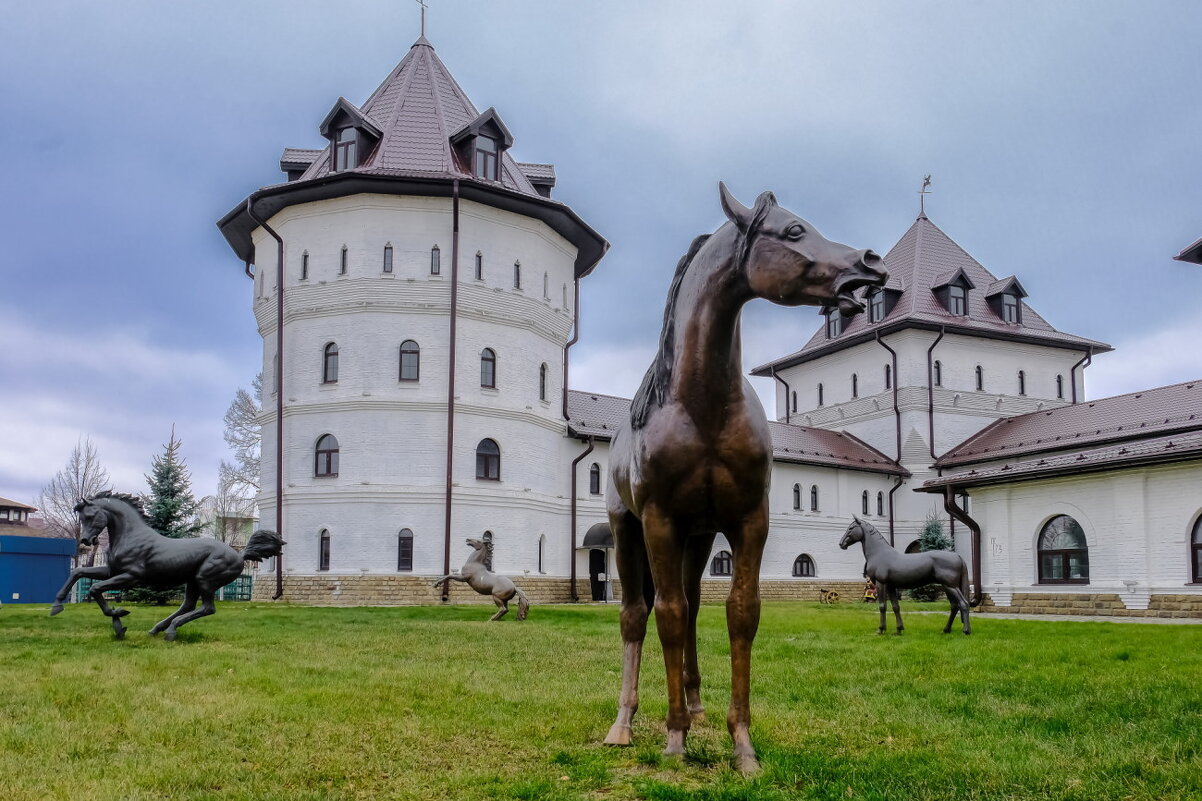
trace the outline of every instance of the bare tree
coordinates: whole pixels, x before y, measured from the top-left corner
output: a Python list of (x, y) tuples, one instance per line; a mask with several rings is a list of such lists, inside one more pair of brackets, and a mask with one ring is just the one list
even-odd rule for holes
[(110, 487), (109, 473), (101, 466), (96, 446), (88, 436), (80, 440), (72, 451), (64, 468), (58, 472), (42, 490), (36, 503), (47, 523), (47, 529), (57, 537), (76, 539), (77, 547), (82, 533), (74, 508), (82, 498), (88, 498)]
[(205, 498), (202, 503), (206, 511), (211, 517), (207, 524), (213, 538), (227, 543), (236, 548), (245, 545), (250, 534), (256, 512), (254, 500), (243, 495), (240, 488), (232, 485), (220, 476), (216, 494)]
[(225, 426), (224, 437), (233, 452), (233, 463), (222, 460), (219, 466), (219, 497), (222, 493), (221, 486), (243, 498), (257, 494), (260, 485), (261, 425), (259, 421), (262, 399), (262, 373), (258, 373), (252, 383), (252, 392), (239, 388), (224, 417)]

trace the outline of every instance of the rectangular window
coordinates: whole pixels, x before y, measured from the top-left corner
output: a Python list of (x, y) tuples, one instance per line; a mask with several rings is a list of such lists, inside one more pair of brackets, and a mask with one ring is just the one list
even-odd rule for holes
[(482, 253), (478, 251), (475, 256), (475, 280), (482, 280), (483, 276), (483, 268)]
[(413, 569), (413, 538), (410, 536), (400, 536), (398, 546), (398, 572), (411, 572)]
[(949, 310), (953, 315), (964, 316), (967, 314), (966, 307), (966, 290), (962, 287), (953, 285), (948, 287), (949, 306)]
[(832, 310), (828, 312), (827, 321), (827, 338), (835, 338), (841, 333), (843, 320), (841, 313), (836, 310)]
[(488, 180), (497, 180), (497, 163), (498, 157), (496, 141), (484, 136), (477, 136), (475, 140), (475, 153), (474, 174), (478, 177)]
[(389, 244), (384, 248), (383, 271), (385, 273), (393, 273), (393, 247)]
[(344, 246), (341, 251), (340, 258), (340, 274), (347, 274), (348, 253), (347, 248)]
[(1002, 295), (1003, 307), (1003, 318), (1006, 322), (1015, 323), (1019, 322), (1018, 300), (1016, 296), (1009, 294)]
[(869, 309), (870, 322), (878, 322), (884, 319), (885, 314), (884, 303), (884, 291), (878, 290), (871, 295)]
[(430, 271), (430, 275), (440, 275), (440, 250), (436, 244), (431, 250)]
[(303, 280), (308, 278), (309, 266), (309, 255), (307, 251), (302, 254), (301, 269), (301, 273), (300, 278)]

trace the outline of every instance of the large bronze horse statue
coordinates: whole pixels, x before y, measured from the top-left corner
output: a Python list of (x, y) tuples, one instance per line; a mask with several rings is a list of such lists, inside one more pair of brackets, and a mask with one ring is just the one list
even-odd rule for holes
[[(215, 593), (243, 573), (244, 561), (258, 561), (279, 554), (285, 542), (276, 532), (255, 531), (242, 553), (215, 538), (169, 538), (153, 530), (144, 518), (140, 499), (120, 493), (102, 492), (90, 499), (83, 499), (75, 506), (82, 528), (82, 542), (94, 545), (106, 527), (110, 536), (106, 565), (75, 568), (57, 595), (50, 612), (52, 616), (61, 612), (72, 586), (81, 578), (95, 579), (87, 594), (110, 619), (117, 639), (123, 639), (125, 631), (121, 618), (128, 614), (128, 610), (109, 607), (103, 593), (137, 586), (164, 589), (185, 585), (185, 598), (178, 610), (154, 626), (149, 632), (152, 636), (166, 630), (165, 639), (174, 641), (178, 627), (194, 619), (215, 613)], [(196, 610), (197, 600), (202, 601), (202, 609)]]
[(890, 545), (883, 535), (869, 523), (854, 515), (854, 522), (849, 526), (838, 545), (845, 550), (856, 542), (861, 543), (866, 563), (866, 576), (875, 583), (880, 616), (878, 634), (883, 634), (886, 628), (886, 595), (891, 603), (897, 623), (896, 633), (900, 635), (904, 631), (899, 604), (899, 589), (912, 589), (930, 584), (942, 584), (951, 605), (951, 613), (943, 631), (949, 633), (957, 615), (961, 615), (964, 635), (969, 635), (971, 631), (969, 616), (970, 605), (970, 585), (968, 568), (960, 555), (949, 551), (935, 550), (917, 553), (900, 553)]
[(521, 621), (527, 618), (530, 603), (526, 595), (508, 577), (492, 572), (489, 568), (493, 551), (493, 542), (467, 537), (466, 541), (474, 550), (458, 574), (454, 573), (444, 576), (433, 583), (435, 587), (449, 580), (467, 583), (477, 593), (491, 596), (499, 610), (488, 620), (497, 622), (509, 612), (508, 603), (516, 597), (519, 605), (517, 619)]
[(729, 221), (711, 235), (696, 238), (678, 265), (668, 295), (658, 353), (633, 400), (629, 421), (616, 433), (610, 450), (611, 479), (606, 499), (622, 586), (621, 632), (624, 643), (623, 676), (617, 717), (604, 742), (615, 745), (630, 745), (632, 720), (638, 706), (638, 676), (648, 614), (653, 605), (666, 665), (668, 697), (667, 754), (682, 755), (691, 719), (703, 717), (696, 645), (700, 582), (716, 533), (724, 533), (734, 552), (734, 570), (726, 611), (731, 650), (732, 688), (727, 724), (733, 740), (736, 767), (745, 773), (759, 770), (749, 733), (750, 651), (760, 618), (759, 571), (768, 528), (768, 488), (773, 450), (765, 414), (742, 369), (739, 323), (742, 306), (757, 296), (785, 306), (819, 305), (851, 315), (864, 309), (852, 292), (864, 286), (882, 286), (887, 278), (877, 254), (828, 241), (807, 222), (779, 205), (770, 191), (760, 195), (752, 209), (744, 207), (720, 184), (721, 204)]

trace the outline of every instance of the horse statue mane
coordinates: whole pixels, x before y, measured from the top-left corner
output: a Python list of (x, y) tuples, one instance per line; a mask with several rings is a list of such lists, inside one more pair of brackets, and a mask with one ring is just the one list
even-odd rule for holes
[(105, 499), (112, 499), (121, 501), (130, 506), (140, 515), (143, 521), (149, 522), (147, 516), (144, 505), (144, 501), (141, 496), (120, 492), (113, 490), (103, 490), (90, 497), (81, 501), (75, 508), (76, 512), (80, 511), (80, 507), (85, 503)]

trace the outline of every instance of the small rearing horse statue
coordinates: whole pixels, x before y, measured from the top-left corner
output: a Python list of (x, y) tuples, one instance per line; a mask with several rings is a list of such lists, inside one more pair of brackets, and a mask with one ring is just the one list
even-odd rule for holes
[(508, 602), (516, 596), (519, 604), (517, 617), (519, 621), (526, 619), (530, 605), (527, 597), (508, 577), (491, 572), (488, 566), (493, 550), (493, 542), (474, 538), (467, 538), (466, 543), (475, 549), (459, 572), (446, 575), (434, 582), (432, 586), (437, 586), (449, 580), (467, 583), (477, 593), (491, 596), (499, 610), (488, 620), (497, 621), (509, 612)]
[(729, 221), (713, 234), (696, 238), (678, 265), (668, 295), (658, 353), (633, 400), (630, 417), (612, 440), (607, 505), (622, 588), (621, 633), (624, 643), (623, 676), (617, 717), (604, 742), (628, 746), (638, 702), (638, 677), (648, 615), (653, 605), (666, 666), (668, 695), (667, 754), (682, 755), (691, 721), (704, 717), (695, 640), (701, 578), (717, 533), (722, 531), (734, 551), (733, 576), (726, 611), (731, 650), (732, 688), (727, 724), (734, 743), (735, 768), (748, 774), (759, 769), (749, 733), (750, 654), (760, 614), (759, 571), (768, 528), (768, 496), (772, 446), (764, 411), (743, 372), (739, 325), (742, 306), (757, 296), (785, 306), (818, 305), (851, 315), (864, 309), (852, 292), (864, 286), (882, 286), (887, 278), (877, 254), (828, 241), (807, 222), (779, 205), (770, 191), (760, 195), (752, 209), (743, 206), (720, 184), (721, 204)]
[(878, 634), (884, 634), (886, 627), (886, 595), (891, 603), (897, 623), (896, 633), (900, 635), (904, 631), (899, 604), (899, 589), (912, 589), (930, 584), (942, 584), (951, 605), (951, 612), (943, 632), (949, 633), (958, 613), (962, 617), (963, 633), (968, 636), (971, 632), (969, 613), (971, 605), (969, 601), (970, 589), (969, 571), (962, 557), (955, 552), (938, 550), (915, 553), (901, 553), (891, 546), (884, 536), (869, 523), (854, 515), (854, 522), (849, 526), (838, 546), (845, 550), (856, 542), (861, 543), (866, 565), (866, 576), (875, 583), (880, 616)]

